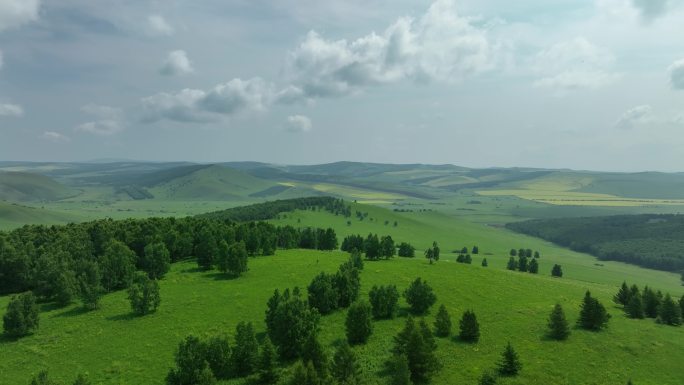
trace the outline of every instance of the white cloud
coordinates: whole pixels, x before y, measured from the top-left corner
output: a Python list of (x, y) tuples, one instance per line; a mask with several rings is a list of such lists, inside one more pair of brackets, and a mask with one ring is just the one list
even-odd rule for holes
[(684, 58), (673, 63), (668, 69), (670, 77), (671, 87), (678, 90), (684, 90)]
[(118, 108), (107, 106), (90, 104), (82, 107), (81, 111), (95, 118), (94, 120), (80, 124), (75, 129), (76, 131), (80, 131), (98, 135), (107, 136), (113, 135), (125, 129), (123, 111)]
[(42, 139), (58, 143), (64, 143), (69, 142), (72, 140), (70, 138), (60, 133), (52, 131), (46, 131), (39, 137)]
[(40, 7), (40, 0), (0, 0), (0, 31), (19, 27), (27, 23), (38, 20)]
[(632, 4), (640, 13), (643, 19), (650, 20), (656, 18), (665, 14), (669, 8), (670, 2), (669, 0), (631, 0)]
[(188, 57), (186, 52), (183, 50), (170, 51), (167, 57), (159, 71), (162, 75), (166, 75), (171, 76), (188, 74), (194, 72), (194, 69), (191, 62)]
[(156, 15), (150, 15), (147, 20), (148, 24), (148, 29), (151, 34), (155, 36), (170, 36), (174, 34), (174, 30), (172, 26), (166, 21), (164, 17), (154, 14)]
[(287, 131), (292, 132), (309, 132), (312, 128), (312, 122), (310, 118), (306, 116), (302, 115), (287, 116)]
[(381, 34), (371, 33), (352, 41), (342, 40), (327, 40), (314, 31), (310, 32), (298, 47), (289, 54), (288, 69), (293, 83), (308, 97), (340, 96), (362, 90), (366, 86), (409, 80), (426, 80), (457, 81), (466, 76), (494, 68), (497, 46), (489, 41), (486, 31), (473, 25), (470, 19), (460, 16), (456, 11), (453, 0), (438, 0), (432, 4), (425, 14), (418, 19), (402, 18), (391, 25)]
[(653, 112), (653, 108), (649, 105), (641, 105), (628, 110), (616, 121), (615, 126), (621, 129), (630, 129), (645, 125), (650, 123), (654, 123), (656, 119), (655, 118)]
[(0, 104), (0, 116), (19, 117), (24, 115), (24, 111), (22, 107), (18, 105), (14, 104)]
[(223, 116), (231, 115), (245, 111), (256, 111), (263, 110), (276, 100), (276, 93), (272, 84), (267, 83), (259, 78), (244, 80), (237, 78), (226, 83), (218, 85), (208, 91), (192, 89), (185, 89), (175, 94), (161, 93), (142, 99), (143, 112), (143, 121), (150, 123), (165, 119), (174, 121), (187, 122), (204, 122), (216, 120)]
[(542, 76), (533, 83), (537, 87), (545, 87), (563, 90), (586, 88), (598, 88), (612, 83), (618, 79), (620, 75), (610, 70), (615, 60), (613, 56), (607, 49), (598, 47), (582, 37), (578, 37), (572, 40), (558, 43), (538, 53), (534, 60), (534, 70)]

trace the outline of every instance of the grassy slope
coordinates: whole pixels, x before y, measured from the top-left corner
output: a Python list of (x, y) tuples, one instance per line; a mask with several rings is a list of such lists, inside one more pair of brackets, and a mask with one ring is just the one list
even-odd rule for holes
[(0, 172), (0, 200), (17, 201), (25, 202), (26, 201), (51, 201), (65, 198), (75, 193), (72, 190), (65, 186), (46, 176), (38, 174), (23, 172)]
[(36, 224), (59, 224), (81, 220), (81, 216), (69, 213), (30, 207), (2, 202), (0, 202), (0, 230), (5, 230), (19, 227), (27, 223)]

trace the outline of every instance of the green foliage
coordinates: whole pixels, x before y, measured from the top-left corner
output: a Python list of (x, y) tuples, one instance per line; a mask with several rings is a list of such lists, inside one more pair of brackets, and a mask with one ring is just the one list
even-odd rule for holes
[(147, 274), (138, 272), (136, 275), (128, 291), (128, 296), (133, 312), (140, 316), (155, 312), (161, 301), (158, 282), (149, 278)]
[(637, 294), (631, 296), (628, 303), (625, 307), (625, 312), (629, 318), (638, 319), (642, 319), (645, 317), (643, 304), (641, 299), (641, 295), (637, 293)]
[(517, 353), (512, 346), (509, 341), (502, 355), (502, 358), (498, 365), (498, 370), (501, 375), (506, 376), (513, 376), (517, 375), (522, 368), (522, 364), (519, 358)]
[(514, 249), (512, 248), (509, 253), (510, 256), (513, 257), (517, 256), (517, 252), (516, 249)]
[(563, 276), (563, 271), (561, 265), (555, 263), (552, 269), (551, 274), (554, 277), (559, 277), (559, 278)]
[(360, 301), (362, 302), (355, 302), (350, 306), (346, 316), (345, 327), (347, 339), (350, 344), (362, 344), (366, 342), (372, 333), (373, 328), (371, 316), (372, 311), (370, 305), (366, 302)]
[(335, 290), (337, 291), (338, 297), (338, 301), (337, 306), (341, 308), (345, 308), (349, 306), (358, 298), (361, 286), (360, 277), (360, 272), (358, 268), (354, 266), (354, 262), (352, 259), (342, 264), (339, 268), (333, 279), (334, 279)]
[(394, 241), (391, 236), (387, 235), (382, 237), (380, 241), (381, 252), (381, 256), (386, 259), (389, 259), (395, 256), (396, 253), (396, 249)]
[(483, 258), (482, 263), (481, 261), (481, 266), (484, 267), (488, 267), (488, 263), (486, 258)]
[(645, 287), (643, 293), (642, 297), (644, 309), (645, 316), (649, 318), (657, 318), (658, 314), (658, 310), (661, 304), (661, 300), (657, 293), (648, 287)]
[(316, 370), (311, 362), (307, 362), (305, 365), (302, 361), (298, 361), (294, 366), (293, 375), (287, 383), (289, 385), (322, 385), (325, 383), (320, 379)]
[(8, 336), (16, 338), (24, 336), (34, 332), (38, 329), (39, 323), (39, 315), (38, 308), (36, 304), (36, 299), (32, 292), (29, 292), (13, 296), (8, 305), (7, 310), (3, 317), (3, 327), (4, 331)]
[(507, 264), (507, 269), (513, 271), (517, 270), (518, 264), (514, 257), (512, 256), (511, 255)]
[(58, 385), (58, 383), (54, 381), (51, 380), (48, 375), (48, 371), (47, 370), (43, 370), (31, 380), (30, 385)]
[(439, 366), (434, 352), (436, 348), (435, 341), (429, 328), (422, 320), (421, 325), (416, 326), (415, 322), (411, 316), (406, 321), (404, 328), (394, 339), (395, 343), (393, 350), (394, 355), (406, 356), (412, 382), (426, 382)]
[(372, 308), (373, 317), (377, 319), (393, 319), (396, 312), (399, 294), (395, 285), (388, 285), (386, 286), (373, 286), (369, 293), (369, 298)]
[(255, 221), (265, 220), (275, 218), (279, 214), (285, 212), (291, 212), (297, 210), (308, 210), (312, 208), (322, 208), (328, 212), (347, 217), (351, 217), (351, 209), (343, 200), (331, 197), (324, 196), (322, 197), (310, 197), (279, 200), (254, 204), (246, 206), (237, 207), (215, 212), (204, 214), (200, 217), (218, 220), (228, 220), (240, 222)]
[(88, 378), (87, 376), (83, 374), (79, 374), (76, 378), (73, 384), (74, 385), (92, 385), (92, 383)]
[(533, 274), (537, 274), (539, 270), (539, 265), (536, 258), (535, 260), (534, 258), (530, 260), (528, 268), (528, 272)]
[(565, 314), (561, 305), (557, 303), (554, 307), (549, 317), (548, 322), (548, 336), (553, 339), (558, 340), (564, 340), (568, 338), (570, 334), (569, 326)]
[(418, 315), (425, 314), (428, 310), (436, 301), (436, 296), (433, 292), (433, 289), (424, 281), (419, 277), (411, 283), (411, 285), (405, 290), (404, 295), (412, 313)]
[(629, 303), (630, 297), (630, 290), (625, 280), (623, 282), (619, 290), (615, 295), (612, 300), (617, 304), (624, 306), (625, 306)]
[(478, 342), (480, 336), (479, 325), (477, 318), (474, 312), (470, 310), (464, 312), (459, 324), (460, 328), (459, 338), (463, 341), (473, 343)]
[(170, 270), (170, 255), (169, 251), (163, 242), (156, 242), (148, 244), (144, 248), (144, 254), (140, 262), (142, 270), (146, 271), (151, 279), (161, 279)]
[(272, 342), (276, 345), (282, 358), (289, 359), (300, 357), (305, 344), (311, 334), (316, 332), (320, 316), (318, 311), (314, 308), (310, 308), (307, 301), (302, 299), (299, 289), (295, 288), (291, 293), (288, 288), (281, 296), (277, 289), (267, 303), (266, 319), (267, 330)]
[(247, 271), (248, 259), (248, 254), (245, 242), (244, 241), (236, 242), (229, 246), (226, 241), (223, 240), (218, 243), (217, 252), (217, 266), (220, 271), (224, 273), (228, 273), (236, 277)]
[(497, 378), (495, 374), (489, 371), (485, 371), (480, 378), (478, 382), (478, 385), (496, 385), (497, 381)]
[(330, 372), (330, 364), (328, 356), (322, 344), (320, 343), (316, 334), (312, 333), (305, 344), (302, 353), (302, 358), (303, 362), (312, 364), (317, 374), (318, 377), (322, 382), (328, 379)]
[(77, 277), (79, 285), (79, 295), (84, 307), (89, 310), (93, 310), (98, 308), (100, 299), (103, 293), (103, 289), (101, 285), (101, 279), (99, 267), (97, 263), (93, 261), (82, 261), (80, 267), (80, 271)]
[(274, 384), (278, 382), (280, 375), (278, 367), (277, 354), (274, 345), (271, 343), (270, 338), (265, 338), (264, 342), (261, 347), (257, 368), (258, 379), (258, 383), (264, 385)]
[(216, 238), (214, 234), (207, 225), (200, 230), (199, 237), (199, 243), (196, 244), (195, 249), (195, 254), (197, 261), (198, 267), (203, 270), (211, 270), (215, 263), (215, 259), (218, 253), (218, 246)]
[(578, 326), (586, 330), (599, 331), (604, 328), (606, 328), (610, 317), (605, 308), (598, 300), (592, 297), (588, 290), (581, 305), (579, 318), (577, 322)]
[(406, 242), (401, 242), (398, 248), (398, 257), (414, 258), (415, 256), (415, 248), (411, 244)]
[(390, 385), (412, 385), (411, 377), (411, 373), (407, 357), (405, 354), (394, 354), (387, 364), (390, 375)]
[(362, 259), (360, 251), (355, 249), (351, 251), (350, 256), (350, 261), (354, 267), (360, 271), (362, 271), (364, 267), (363, 259)]
[(440, 249), (436, 241), (432, 243), (432, 247), (426, 249), (425, 252), (425, 256), (429, 261), (431, 265), (434, 261), (439, 261), (440, 255)]
[(347, 342), (343, 342), (336, 350), (332, 360), (331, 371), (333, 377), (337, 382), (338, 384), (351, 385), (358, 385), (362, 384), (362, 371), (355, 354)]
[(365, 258), (369, 260), (378, 260), (382, 255), (382, 246), (378, 237), (377, 234), (369, 234), (365, 240), (364, 243)]
[(215, 336), (210, 338), (206, 344), (205, 358), (212, 372), (217, 379), (228, 379), (232, 375), (231, 358), (231, 349), (228, 337), (224, 336)]
[(102, 257), (99, 262), (102, 278), (102, 286), (107, 291), (113, 291), (123, 289), (129, 286), (135, 272), (135, 263), (137, 256), (127, 245), (120, 241), (116, 240), (112, 240), (107, 246)]
[(235, 343), (231, 353), (231, 363), (233, 372), (236, 376), (241, 377), (254, 373), (257, 367), (258, 361), (258, 345), (252, 323), (241, 322), (236, 325)]
[(439, 308), (434, 325), (435, 330), (435, 334), (440, 337), (447, 337), (451, 334), (451, 330), (452, 324), (450, 316), (445, 306), (442, 304)]
[(314, 278), (307, 288), (309, 305), (313, 308), (317, 309), (319, 313), (323, 315), (328, 314), (337, 309), (339, 301), (339, 294), (335, 285), (335, 276), (333, 275), (321, 272)]
[(517, 262), (518, 270), (522, 272), (527, 272), (528, 270), (528, 260), (527, 256), (526, 256), (522, 255), (524, 256), (519, 256), (518, 263)]
[(207, 385), (214, 384), (216, 380), (206, 360), (206, 345), (196, 337), (192, 336), (188, 336), (185, 340), (181, 341), (175, 355), (175, 361), (176, 367), (170, 370), (166, 378), (167, 385)]
[(680, 306), (677, 305), (668, 292), (665, 296), (660, 306), (658, 318), (658, 322), (664, 324), (674, 326), (678, 326), (682, 324), (682, 314)]

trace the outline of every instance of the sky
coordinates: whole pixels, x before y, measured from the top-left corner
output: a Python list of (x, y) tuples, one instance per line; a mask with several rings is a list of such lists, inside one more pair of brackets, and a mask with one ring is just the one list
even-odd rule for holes
[(0, 0), (0, 160), (45, 161), (83, 161), (108, 158), (162, 161), (218, 162), (246, 160), (285, 164), (317, 164), (344, 160), (395, 163), (453, 164), (472, 167), (533, 167), (623, 171), (684, 171), (684, 0), (450, 0), (422, 1), (400, 0)]

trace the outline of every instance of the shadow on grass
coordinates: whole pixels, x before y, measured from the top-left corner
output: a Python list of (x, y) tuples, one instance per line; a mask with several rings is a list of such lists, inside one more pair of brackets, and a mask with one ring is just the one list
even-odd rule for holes
[(460, 337), (461, 336), (457, 334), (450, 338), (455, 343), (465, 345), (474, 345), (478, 343), (478, 341), (467, 340)]
[(220, 281), (228, 281), (237, 279), (239, 276), (232, 274), (217, 272), (212, 273), (206, 274), (207, 277), (212, 278), (215, 280)]
[(60, 309), (61, 308), (68, 306), (69, 305), (60, 305), (55, 302), (49, 302), (47, 303), (41, 303), (40, 306), (40, 312), (48, 312)]
[(192, 267), (194, 268), (189, 268), (181, 270), (181, 273), (196, 273), (203, 272), (206, 270), (201, 269), (198, 267)]
[(21, 336), (11, 336), (5, 333), (1, 333), (3, 334), (0, 334), (0, 344), (11, 343), (15, 342), (22, 338)]
[(106, 319), (110, 321), (129, 321), (139, 317), (135, 313), (131, 312), (128, 312), (130, 313), (126, 313), (107, 317)]
[(82, 306), (77, 306), (56, 315), (58, 317), (73, 317), (81, 315), (89, 312), (90, 310)]

